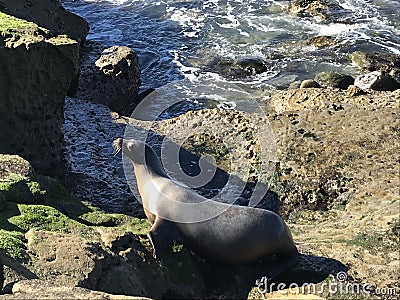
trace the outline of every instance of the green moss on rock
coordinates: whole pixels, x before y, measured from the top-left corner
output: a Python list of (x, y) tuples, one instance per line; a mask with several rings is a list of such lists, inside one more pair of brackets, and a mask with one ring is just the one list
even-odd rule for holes
[(26, 254), (25, 249), (26, 249), (25, 242), (25, 238), (23, 233), (16, 231), (8, 231), (0, 228), (0, 249), (4, 249), (6, 253), (11, 256), (18, 259), (22, 259), (22, 260), (26, 258)]
[(40, 27), (34, 23), (8, 15), (0, 11), (0, 35), (4, 36), (11, 35), (18, 35), (16, 36), (24, 35), (25, 33), (41, 35), (46, 36), (50, 34), (50, 31), (44, 28)]
[(21, 231), (25, 232), (32, 228), (35, 228), (46, 231), (63, 232), (70, 232), (74, 229), (78, 229), (78, 227), (85, 226), (69, 218), (54, 208), (48, 206), (42, 205), (29, 205), (19, 204), (18, 207), (21, 214), (13, 217), (9, 219), (10, 223), (15, 225), (22, 230)]

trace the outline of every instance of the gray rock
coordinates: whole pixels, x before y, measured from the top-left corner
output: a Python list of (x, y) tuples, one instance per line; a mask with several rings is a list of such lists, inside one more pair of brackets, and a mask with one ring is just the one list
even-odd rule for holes
[(400, 55), (392, 54), (383, 54), (374, 52), (356, 51), (349, 55), (350, 60), (361, 69), (371, 71), (384, 71), (392, 74), (393, 75), (400, 73)]
[(300, 88), (321, 88), (321, 85), (319, 83), (312, 79), (306, 79), (308, 80), (303, 80), (301, 83)]
[(300, 17), (317, 17), (324, 21), (342, 21), (345, 16), (346, 18), (349, 11), (345, 9), (340, 5), (333, 1), (327, 0), (292, 0), (288, 7), (288, 11)]
[(351, 85), (354, 83), (354, 78), (348, 75), (339, 74), (339, 73), (331, 71), (327, 71), (329, 72), (322, 72), (317, 74), (314, 79), (317, 82), (322, 86), (331, 87), (335, 88), (346, 89)]
[(138, 94), (140, 83), (140, 69), (138, 56), (133, 50), (128, 47), (120, 46), (114, 46), (104, 50), (94, 64), (89, 66), (89, 70), (85, 70), (86, 75), (82, 82), (82, 98), (108, 106), (112, 110), (124, 115), (126, 111), (137, 105), (137, 103), (133, 103)]
[(354, 85), (364, 90), (368, 90), (368, 89), (380, 91), (393, 91), (400, 88), (400, 83), (396, 81), (393, 77), (386, 73), (381, 71), (374, 71), (367, 74), (358, 76), (355, 80)]

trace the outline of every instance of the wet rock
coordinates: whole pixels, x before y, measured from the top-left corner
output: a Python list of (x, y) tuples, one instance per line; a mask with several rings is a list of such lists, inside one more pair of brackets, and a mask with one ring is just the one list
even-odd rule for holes
[(41, 28), (36, 24), (1, 13), (0, 17), (3, 22), (10, 24), (8, 28), (1, 28), (0, 49), (0, 92), (2, 96), (0, 100), (0, 152), (17, 154), (30, 161), (36, 170), (41, 173), (53, 176), (63, 176), (65, 171), (63, 147), (64, 143), (63, 134), (61, 128), (64, 121), (64, 101), (78, 70), (78, 42), (63, 36), (54, 36), (49, 30)]
[(312, 79), (309, 79), (302, 81), (300, 87), (301, 88), (321, 88), (321, 85), (316, 81)]
[(130, 110), (138, 104), (133, 102), (138, 95), (138, 91), (140, 84), (140, 73), (139, 60), (137, 55), (133, 50), (128, 47), (120, 46), (114, 46), (104, 50), (93, 65), (93, 61), (88, 66), (87, 70), (83, 71), (85, 75), (80, 84), (79, 98), (96, 102), (109, 106), (114, 111), (124, 115), (126, 110)]
[(351, 53), (350, 56), (351, 61), (359, 67), (364, 70), (373, 71), (384, 71), (394, 76), (400, 73), (400, 55), (396, 54), (385, 54), (373, 52), (357, 51)]
[(354, 78), (348, 75), (339, 74), (339, 73), (331, 71), (327, 71), (329, 72), (322, 72), (317, 74), (314, 79), (317, 82), (322, 86), (329, 87), (344, 89), (346, 89), (351, 85), (354, 83)]
[(1, 297), (8, 300), (15, 299), (64, 299), (85, 299), (94, 300), (96, 299), (101, 300), (105, 299), (116, 300), (142, 300), (151, 299), (141, 296), (130, 296), (109, 294), (104, 292), (95, 291), (79, 287), (68, 287), (37, 279), (25, 280), (15, 283), (12, 289), (12, 294), (4, 295)]
[(344, 17), (349, 12), (340, 5), (333, 1), (329, 0), (292, 0), (288, 7), (288, 11), (300, 17), (317, 17), (324, 21), (338, 21)]
[(364, 90), (369, 90), (369, 89), (373, 90), (382, 91), (393, 91), (400, 88), (400, 83), (393, 78), (393, 77), (386, 73), (381, 71), (373, 71), (373, 72), (363, 75), (358, 76), (355, 80), (354, 85)]
[(84, 42), (89, 31), (89, 24), (82, 18), (64, 9), (59, 0), (18, 0), (12, 1), (4, 0), (0, 0), (0, 10), (8, 14), (37, 24), (41, 27), (48, 29), (55, 35), (62, 35), (64, 34), (80, 43)]
[(252, 56), (246, 56), (236, 59), (231, 59), (225, 58), (215, 57), (206, 62), (202, 68), (206, 71), (216, 72), (221, 75), (228, 78), (244, 78), (254, 76), (260, 74), (269, 70), (269, 65), (268, 61), (260, 57)]
[(247, 74), (250, 75), (254, 75), (262, 73), (268, 70), (268, 67), (266, 63), (262, 58), (250, 56), (245, 56), (247, 57), (242, 57), (236, 60), (234, 63), (237, 66)]
[(317, 48), (323, 48), (331, 46), (336, 44), (336, 40), (334, 37), (330, 36), (317, 36), (310, 38), (307, 42), (308, 45), (312, 45)]

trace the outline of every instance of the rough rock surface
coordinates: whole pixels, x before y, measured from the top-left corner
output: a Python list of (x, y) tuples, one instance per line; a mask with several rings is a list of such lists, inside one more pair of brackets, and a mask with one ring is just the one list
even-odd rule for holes
[(33, 280), (23, 280), (16, 283), (12, 289), (12, 294), (2, 296), (2, 299), (28, 299), (73, 299), (106, 300), (143, 300), (150, 298), (119, 295), (115, 295), (102, 292), (94, 291), (79, 287), (73, 287), (59, 286), (53, 283), (46, 281), (35, 279)]
[(289, 12), (301, 17), (317, 17), (325, 21), (337, 21), (346, 15), (347, 11), (340, 5), (334, 1), (330, 0), (292, 0), (288, 7)]
[[(316, 261), (316, 256), (335, 259), (348, 267), (348, 282), (368, 283), (372, 287), (370, 291), (373, 295), (376, 287), (395, 287), (398, 282), (397, 271), (400, 265), (397, 249), (399, 224), (398, 197), (398, 154), (400, 150), (399, 134), (400, 126), (397, 109), (400, 103), (400, 94), (398, 90), (393, 92), (372, 92), (364, 95), (349, 96), (341, 89), (315, 89), (311, 88), (276, 92), (270, 99), (269, 119), (275, 136), (277, 159), (275, 176), (270, 186), (279, 199), (276, 210), (287, 220), (302, 253), (311, 254), (310, 265), (321, 267), (325, 264)], [(208, 111), (194, 111), (169, 120), (160, 121), (151, 127), (146, 122), (131, 119), (127, 121), (136, 126), (149, 128), (178, 142), (182, 138), (179, 133), (186, 132), (185, 148), (202, 155), (206, 153), (213, 156), (219, 167), (228, 167), (232, 173), (235, 168), (224, 163), (224, 149), (217, 137), (221, 135), (228, 137), (238, 132), (244, 135), (251, 132), (250, 123), (243, 120), (233, 111), (223, 112), (213, 109)], [(216, 126), (215, 137), (202, 139), (191, 134), (192, 123), (200, 127), (204, 120), (217, 122), (225, 117), (232, 118), (231, 126), (226, 127)], [(243, 148), (243, 158), (249, 158), (257, 165), (257, 142), (253, 147)], [(297, 275), (297, 280), (310, 278), (311, 271), (303, 269), (302, 275)], [(250, 182), (258, 177), (258, 171), (255, 167), (249, 178)], [(270, 196), (263, 201), (275, 201)], [(266, 141), (267, 137), (261, 137), (259, 141)], [(209, 145), (205, 146), (203, 141), (208, 141)], [(305, 264), (302, 257), (300, 265)]]
[(348, 75), (345, 75), (331, 71), (329, 72), (322, 72), (317, 74), (314, 79), (317, 82), (322, 86), (327, 87), (331, 87), (335, 88), (346, 89), (351, 85), (354, 83), (354, 78)]
[(84, 19), (72, 13), (65, 10), (62, 6), (59, 0), (15, 0), (11, 1), (7, 0), (0, 0), (0, 11), (5, 13), (37, 24), (41, 27), (46, 28), (51, 31), (55, 35), (62, 35), (64, 34), (73, 39), (79, 42), (84, 42), (89, 30), (89, 25)]
[(63, 160), (63, 134), (61, 130), (64, 119), (64, 100), (71, 83), (75, 75), (78, 63), (78, 43), (64, 36), (54, 36), (46, 29), (39, 27), (33, 23), (18, 19), (0, 12), (0, 92), (2, 96), (0, 100), (0, 152), (18, 154), (29, 160), (38, 171), (45, 174), (56, 176), (61, 176), (65, 171), (65, 166)]
[(88, 56), (88, 60), (83, 65), (78, 93), (79, 99), (88, 100), (109, 106), (114, 111), (123, 114), (127, 111), (131, 111), (137, 103), (134, 101), (138, 95), (140, 83), (140, 69), (138, 57), (134, 51), (128, 47), (122, 46), (114, 46), (101, 52), (95, 63), (91, 60), (94, 54), (92, 53)]
[[(150, 244), (145, 235), (149, 228), (147, 221), (119, 214), (107, 214), (72, 196), (54, 179), (37, 175), (30, 168), (29, 163), (18, 157), (6, 155), (5, 160), (0, 154), (0, 194), (6, 193), (5, 209), (0, 212), (0, 251), (5, 277), (4, 293), (17, 292), (11, 288), (15, 282), (27, 279), (39, 279), (71, 291), (69, 288), (79, 286), (110, 293), (136, 296), (140, 295), (160, 299), (164, 297), (177, 297), (181, 298), (200, 297), (204, 294), (201, 276), (195, 268), (189, 253), (183, 250), (170, 254), (169, 261), (165, 261), (162, 267), (153, 258)], [(27, 188), (28, 192), (21, 195), (20, 191)], [(34, 198), (38, 192), (42, 197)], [(30, 293), (26, 298), (33, 297)], [(54, 291), (49, 287), (49, 293)]]
[(356, 51), (352, 53), (351, 52), (350, 57), (351, 61), (359, 67), (364, 70), (371, 71), (383, 71), (389, 73), (394, 76), (399, 75), (400, 71), (400, 55), (392, 54), (382, 54), (374, 52)]

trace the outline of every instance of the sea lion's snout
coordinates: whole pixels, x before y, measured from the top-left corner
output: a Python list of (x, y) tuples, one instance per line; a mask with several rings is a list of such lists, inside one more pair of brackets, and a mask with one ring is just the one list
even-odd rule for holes
[(114, 141), (114, 144), (121, 149), (123, 153), (129, 157), (133, 162), (139, 163), (143, 163), (144, 156), (145, 154), (145, 150), (146, 144), (140, 141), (136, 140), (135, 140), (118, 139)]

